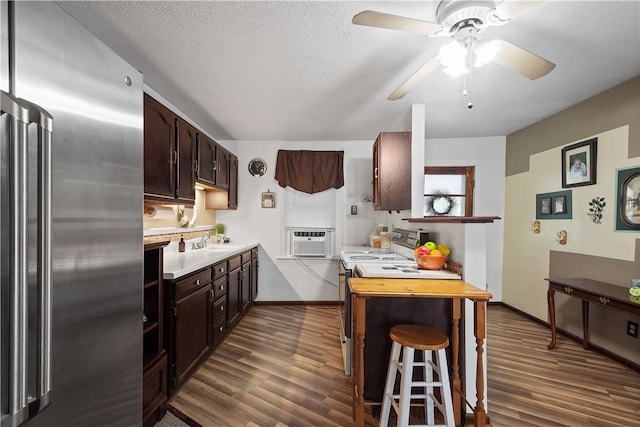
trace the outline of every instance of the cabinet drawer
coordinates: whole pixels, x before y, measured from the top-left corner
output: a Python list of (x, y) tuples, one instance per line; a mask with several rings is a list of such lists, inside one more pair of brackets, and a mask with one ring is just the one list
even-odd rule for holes
[(158, 413), (163, 413), (164, 407), (167, 401), (167, 356), (165, 355), (143, 372), (143, 426), (151, 426), (155, 425)]
[(214, 280), (213, 287), (214, 295), (214, 299), (216, 299), (227, 294), (227, 276), (223, 276)]
[(244, 264), (251, 261), (252, 253), (251, 251), (248, 251), (241, 254), (241, 260), (242, 264)]
[(211, 323), (216, 324), (226, 319), (226, 313), (227, 309), (226, 304), (226, 299), (227, 298), (223, 297), (216, 300), (213, 304), (213, 311), (212, 315), (213, 319)]
[(214, 274), (214, 280), (226, 275), (228, 271), (227, 268), (227, 261), (223, 261), (223, 262), (216, 263), (213, 268)]
[(226, 324), (224, 321), (219, 323), (212, 326), (212, 347), (216, 348), (215, 347), (222, 342), (225, 337), (227, 333), (227, 329)]
[(231, 258), (228, 261), (228, 271), (232, 271), (233, 270), (240, 267), (242, 263), (242, 259), (241, 255), (238, 255)]
[(211, 269), (209, 268), (202, 271), (175, 282), (175, 299), (177, 300), (185, 296), (210, 283), (211, 281)]

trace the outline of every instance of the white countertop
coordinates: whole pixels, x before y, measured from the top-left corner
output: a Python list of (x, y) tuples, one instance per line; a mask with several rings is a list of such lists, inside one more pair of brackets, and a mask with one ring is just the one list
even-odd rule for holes
[(214, 264), (235, 255), (239, 254), (259, 245), (259, 241), (224, 244), (208, 244), (205, 248), (199, 249), (191, 249), (191, 241), (187, 241), (185, 252), (178, 252), (178, 247), (177, 243), (173, 242), (166, 247), (164, 251), (163, 270), (163, 279), (175, 279), (191, 273), (200, 269)]
[(416, 263), (379, 264), (375, 263), (363, 263), (355, 265), (356, 270), (359, 277), (370, 278), (381, 278), (436, 279), (443, 279), (460, 280), (461, 276), (446, 270), (431, 270), (419, 269)]

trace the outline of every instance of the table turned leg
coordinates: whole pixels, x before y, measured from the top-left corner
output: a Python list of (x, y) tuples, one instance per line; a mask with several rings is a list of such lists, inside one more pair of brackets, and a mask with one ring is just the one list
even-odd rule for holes
[(589, 327), (589, 301), (582, 299), (582, 310), (583, 332), (583, 349), (588, 350), (590, 346), (589, 345), (589, 331), (588, 333)]
[(354, 323), (355, 328), (354, 332), (353, 341), (355, 344), (355, 355), (354, 360), (355, 364), (352, 369), (355, 374), (354, 395), (354, 405), (355, 427), (364, 427), (365, 423), (364, 383), (364, 359), (366, 312), (366, 298), (360, 297), (353, 300), (352, 310), (354, 310)]
[(459, 366), (460, 319), (461, 317), (461, 305), (462, 301), (458, 298), (454, 298), (452, 301), (452, 336), (451, 340), (452, 360), (452, 383), (453, 397), (452, 395), (453, 404), (454, 420), (456, 425), (462, 425), (461, 418), (463, 409), (462, 404), (460, 371)]
[(556, 332), (555, 309), (555, 290), (549, 284), (549, 288), (547, 293), (548, 307), (550, 324), (551, 336), (551, 341), (548, 345), (548, 349), (554, 349), (556, 345)]
[(486, 337), (486, 301), (475, 301), (474, 305), (475, 309), (474, 334), (476, 338), (477, 366), (476, 364), (476, 405), (474, 409), (475, 418), (474, 427), (486, 427), (487, 423), (487, 414), (484, 405), (484, 341)]

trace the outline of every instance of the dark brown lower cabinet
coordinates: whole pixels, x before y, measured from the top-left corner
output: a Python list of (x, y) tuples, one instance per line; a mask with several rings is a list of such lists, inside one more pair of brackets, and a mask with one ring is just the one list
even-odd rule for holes
[[(200, 285), (194, 291), (173, 302), (173, 306), (171, 310), (171, 333), (169, 339), (171, 343), (170, 349), (171, 365), (171, 380), (170, 387), (172, 394), (188, 377), (205, 358), (210, 348), (210, 315), (211, 281)], [(200, 279), (185, 279), (175, 284), (174, 292), (179, 292), (180, 284), (189, 281), (196, 283)]]
[(166, 241), (144, 245), (143, 309), (143, 315), (142, 319), (143, 331), (143, 427), (153, 426), (157, 420), (161, 419), (166, 412), (167, 396), (167, 359), (164, 338), (164, 311), (163, 256), (164, 247), (170, 242)]
[(143, 427), (153, 427), (166, 412), (167, 396), (167, 356), (165, 354), (153, 364), (145, 369), (143, 379)]
[(241, 255), (242, 262), (241, 273), (240, 282), (241, 280), (240, 291), (241, 311), (246, 311), (251, 303), (252, 302), (251, 293), (251, 280), (252, 272), (251, 255), (251, 251), (247, 251)]
[(251, 300), (252, 302), (256, 300), (258, 293), (258, 270), (259, 266), (258, 255), (258, 248), (253, 248), (251, 252), (252, 253), (250, 283), (251, 281)]
[(227, 284), (228, 276), (225, 272), (225, 275), (214, 280), (213, 287), (213, 294), (211, 316), (211, 346), (214, 348), (223, 341), (227, 331), (227, 313), (228, 309), (227, 300)]
[(241, 303), (240, 299), (241, 285), (241, 267), (239, 266), (229, 272), (228, 279), (228, 310), (227, 325), (229, 330), (236, 324), (239, 319), (241, 311)]
[(209, 267), (175, 280), (166, 281), (166, 313), (168, 352), (168, 373), (169, 395), (171, 397), (197, 368), (224, 339), (229, 331), (249, 308), (257, 293), (257, 247), (219, 262)]

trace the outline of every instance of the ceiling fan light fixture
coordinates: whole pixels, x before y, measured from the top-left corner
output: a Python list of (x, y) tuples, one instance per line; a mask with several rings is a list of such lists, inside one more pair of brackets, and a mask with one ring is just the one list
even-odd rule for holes
[(482, 40), (476, 42), (474, 48), (475, 58), (474, 66), (478, 68), (492, 61), (496, 54), (498, 53), (502, 46), (502, 40)]
[(459, 76), (467, 72), (466, 60), (467, 54), (467, 50), (461, 43), (456, 40), (454, 40), (442, 46), (439, 51), (439, 59), (444, 68), (443, 71), (448, 74), (455, 77)]

